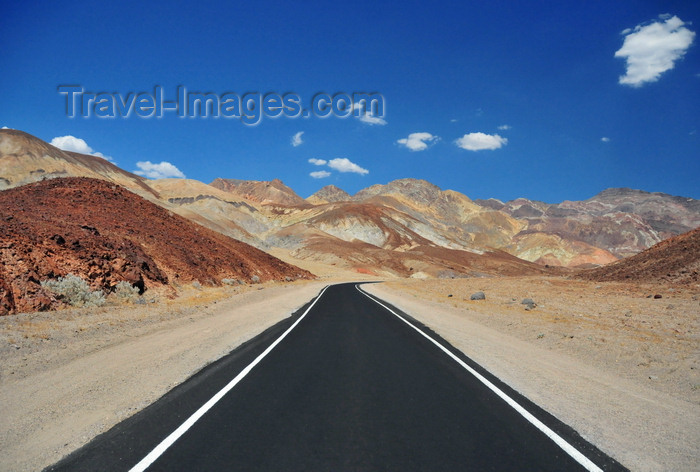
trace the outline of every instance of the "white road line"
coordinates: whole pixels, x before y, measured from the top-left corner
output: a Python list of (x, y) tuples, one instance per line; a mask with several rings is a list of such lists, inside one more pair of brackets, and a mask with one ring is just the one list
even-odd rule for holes
[(329, 286), (325, 286), (314, 301), (294, 324), (289, 328), (273, 343), (250, 364), (223, 388), (193, 414), (172, 433), (168, 436), (137, 464), (131, 468), (129, 472), (140, 472), (144, 471), (156, 460), (176, 441), (189, 429), (209, 410), (232, 389), (264, 358), (297, 326), (313, 307)]
[(591, 472), (602, 472), (602, 470), (573, 446), (530, 413), (523, 407), (487, 379), (480, 374), (439, 343), (412, 324), (393, 310), (360, 288), (360, 285), (355, 285), (358, 290), (373, 301), (386, 309), (416, 331), (434, 344), (470, 373), (474, 376), (527, 420), (552, 440), (563, 450), (587, 470)]

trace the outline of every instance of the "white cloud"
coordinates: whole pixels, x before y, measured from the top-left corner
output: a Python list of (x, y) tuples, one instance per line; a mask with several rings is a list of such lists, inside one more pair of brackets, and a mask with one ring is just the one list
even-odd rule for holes
[(352, 162), (346, 158), (336, 158), (329, 161), (328, 164), (329, 167), (336, 170), (340, 172), (351, 172), (360, 174), (364, 175), (369, 173), (369, 171), (363, 168)]
[(459, 120), (454, 118), (450, 120), (451, 123), (455, 123)]
[(4, 126), (1, 128), (0, 129), (11, 129), (7, 127), (8, 126)]
[(317, 179), (325, 178), (330, 176), (331, 174), (332, 173), (324, 170), (322, 171), (315, 171), (310, 173), (309, 175), (314, 178)]
[(427, 149), (429, 143), (439, 140), (439, 137), (427, 132), (419, 132), (415, 133), (411, 133), (408, 137), (397, 140), (397, 143), (402, 145), (406, 147), (412, 151), (421, 151)]
[(466, 134), (455, 141), (455, 144), (462, 149), (473, 151), (486, 150), (493, 150), (498, 149), (507, 144), (508, 140), (497, 134), (490, 135), (479, 132)]
[(106, 156), (99, 152), (94, 151), (84, 140), (70, 135), (65, 135), (67, 136), (55, 137), (51, 140), (50, 144), (62, 150), (67, 151), (90, 155), (102, 158), (109, 161), (114, 161), (110, 156)]
[(370, 109), (368, 112), (361, 103), (355, 103), (353, 106), (353, 111), (359, 111), (360, 113), (358, 119), (362, 122), (372, 125), (386, 125), (387, 121), (380, 117), (374, 116)]
[(303, 143), (302, 136), (304, 134), (304, 130), (299, 132), (295, 133), (292, 138), (291, 141), (292, 146), (296, 147), (302, 144)]
[(386, 125), (387, 121), (382, 118), (378, 117), (374, 117), (371, 113), (364, 114), (359, 118), (361, 122), (363, 122), (372, 125)]
[(608, 137), (602, 137), (601, 140), (603, 142), (609, 142), (612, 140)]
[(675, 61), (683, 56), (693, 41), (695, 33), (684, 27), (685, 23), (676, 16), (661, 15), (659, 19), (645, 25), (638, 25), (632, 29), (627, 29), (622, 32), (625, 37), (622, 47), (615, 53), (615, 57), (626, 58), (626, 74), (619, 77), (619, 83), (636, 87), (640, 86), (647, 82), (654, 82), (658, 80), (661, 74), (673, 68)]
[(134, 173), (151, 179), (172, 178), (185, 178), (185, 175), (175, 166), (169, 162), (163, 161), (157, 164), (146, 161), (141, 161), (136, 163), (136, 165), (140, 170), (133, 171)]
[(500, 130), (504, 130), (502, 131), (508, 130), (512, 128), (510, 125), (504, 124), (505, 125), (498, 126), (497, 129)]
[(322, 159), (311, 158), (307, 160), (310, 163), (319, 166), (326, 165), (327, 163), (327, 161)]

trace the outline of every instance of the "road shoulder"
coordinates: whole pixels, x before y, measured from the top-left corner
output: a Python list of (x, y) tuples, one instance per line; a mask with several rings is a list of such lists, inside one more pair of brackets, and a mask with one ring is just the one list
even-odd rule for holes
[(469, 317), (469, 312), (444, 303), (422, 299), (381, 284), (369, 284), (362, 287), (367, 291), (387, 301), (432, 329), (458, 349), (516, 390), (576, 430), (586, 439), (633, 470), (693, 470), (699, 462), (697, 447), (700, 437), (698, 426), (699, 410), (697, 405), (648, 388), (636, 382), (618, 376), (568, 355), (543, 348), (508, 334), (507, 330), (484, 326)]
[[(253, 289), (226, 299), (218, 299), (187, 307), (172, 305), (173, 313), (166, 313), (167, 306), (108, 310), (103, 313), (84, 313), (86, 320), (74, 319), (79, 313), (30, 314), (4, 321), (3, 334), (13, 331), (8, 323), (24, 326), (41, 321), (52, 327), (48, 339), (40, 338), (39, 348), (28, 348), (30, 339), (19, 349), (4, 350), (0, 355), (5, 360), (0, 388), (0, 451), (0, 470), (41, 470), (148, 405), (204, 367), (288, 316), (320, 292), (325, 283), (312, 282), (302, 284), (278, 285)], [(87, 335), (71, 331), (76, 323), (90, 324), (94, 329)], [(100, 336), (100, 325), (109, 335)], [(48, 316), (57, 317), (53, 323)]]

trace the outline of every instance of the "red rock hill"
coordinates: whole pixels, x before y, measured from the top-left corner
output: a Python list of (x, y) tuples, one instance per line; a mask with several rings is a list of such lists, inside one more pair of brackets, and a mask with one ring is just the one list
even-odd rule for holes
[(612, 281), (662, 281), (680, 284), (700, 283), (700, 227), (686, 233), (667, 239), (636, 255), (596, 269), (582, 272), (580, 276), (589, 280)]
[(203, 227), (160, 207), (117, 185), (106, 181), (88, 178), (58, 178), (0, 191), (0, 314), (54, 308), (58, 302), (40, 287), (40, 281), (73, 273), (87, 280), (93, 289), (109, 290), (124, 279), (143, 290), (172, 283), (198, 281), (203, 284), (218, 285), (223, 277), (251, 281), (256, 277), (261, 281), (313, 277), (310, 273), (282, 261), (253, 247)]

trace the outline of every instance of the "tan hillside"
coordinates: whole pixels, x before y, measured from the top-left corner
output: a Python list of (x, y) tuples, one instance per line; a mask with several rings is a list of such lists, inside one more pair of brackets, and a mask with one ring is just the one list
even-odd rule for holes
[[(557, 205), (520, 198), (506, 203), (494, 199), (474, 201), (459, 192), (444, 190), (425, 180), (407, 178), (370, 186), (353, 196), (333, 185), (326, 186), (305, 200), (278, 179), (270, 181), (248, 181), (233, 179), (216, 179), (209, 185), (190, 179), (148, 180), (129, 173), (98, 157), (63, 152), (25, 133), (4, 129), (0, 133), (0, 186), (11, 187), (42, 179), (63, 176), (87, 176), (120, 184), (165, 208), (222, 234), (238, 239), (265, 250), (277, 248), (294, 253), (295, 261), (305, 258), (332, 261), (350, 270), (364, 270), (374, 262), (376, 271), (405, 276), (405, 252), (412, 251), (411, 262), (424, 262), (430, 274), (451, 270), (449, 261), (429, 257), (414, 249), (429, 247), (487, 255), (499, 250), (543, 266), (586, 267), (603, 265), (637, 253), (668, 237), (700, 226), (700, 202), (692, 199), (626, 189), (609, 189), (583, 202), (566, 201)], [(363, 243), (366, 254), (373, 253), (372, 257), (359, 257), (357, 243)]]
[(270, 181), (247, 181), (243, 180), (216, 178), (210, 185), (219, 189), (249, 200), (263, 204), (297, 205), (304, 206), (308, 204), (304, 199), (299, 196), (290, 188), (285, 185), (281, 180), (277, 179)]
[(103, 158), (61, 150), (27, 133), (18, 130), (2, 129), (0, 133), (0, 190), (15, 187), (29, 183), (59, 177), (86, 177), (102, 179), (118, 184), (149, 199), (153, 199), (158, 197), (157, 193), (147, 185), (147, 179), (125, 171)]

